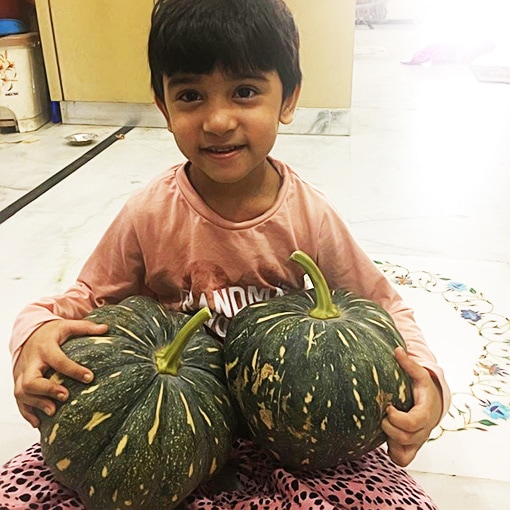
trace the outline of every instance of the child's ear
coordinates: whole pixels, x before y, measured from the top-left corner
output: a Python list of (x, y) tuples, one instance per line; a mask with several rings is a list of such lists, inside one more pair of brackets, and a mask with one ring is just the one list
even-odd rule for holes
[(294, 114), (299, 98), (301, 89), (301, 85), (298, 85), (290, 96), (284, 99), (282, 105), (279, 119), (282, 124), (289, 124), (292, 122)]
[(167, 126), (167, 128), (171, 133), (172, 131), (171, 124), (168, 111), (165, 104), (164, 100), (160, 99), (159, 97), (155, 96), (155, 102), (158, 108), (161, 112), (165, 118)]

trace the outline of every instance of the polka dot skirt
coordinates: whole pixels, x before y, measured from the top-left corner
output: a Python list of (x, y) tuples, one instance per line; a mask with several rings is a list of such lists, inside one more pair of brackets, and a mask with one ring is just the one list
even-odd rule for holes
[[(289, 472), (275, 464), (266, 454), (247, 440), (241, 438), (236, 443), (231, 459), (226, 468), (217, 479), (201, 486), (185, 500), (179, 508), (185, 510), (355, 510), (437, 510), (436, 506), (419, 485), (401, 468), (393, 463), (382, 448), (376, 449), (358, 460), (343, 464), (333, 469), (297, 474)], [(54, 479), (42, 457), (40, 448), (37, 444), (7, 462), (0, 470), (0, 510), (54, 510), (85, 509), (76, 493), (66, 488)]]

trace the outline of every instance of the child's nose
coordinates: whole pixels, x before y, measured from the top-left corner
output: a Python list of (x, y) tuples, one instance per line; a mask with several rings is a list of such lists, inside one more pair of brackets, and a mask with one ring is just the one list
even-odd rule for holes
[(232, 108), (224, 106), (222, 107), (211, 108), (206, 115), (203, 124), (204, 131), (210, 133), (217, 135), (223, 135), (230, 131), (234, 130), (237, 126), (237, 119), (235, 113)]

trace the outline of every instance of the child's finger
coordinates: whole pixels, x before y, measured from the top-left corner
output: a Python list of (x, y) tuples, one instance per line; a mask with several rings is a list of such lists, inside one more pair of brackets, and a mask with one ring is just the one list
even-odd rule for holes
[(108, 330), (108, 326), (105, 324), (98, 324), (88, 320), (67, 320), (61, 322), (62, 331), (61, 332), (61, 343), (64, 343), (70, 336), (89, 335), (93, 335), (106, 333)]
[(399, 411), (399, 410), (392, 406), (388, 406), (386, 417), (383, 421), (383, 425), (386, 421), (388, 427), (390, 424), (397, 432), (411, 436), (427, 436), (428, 432), (426, 416), (415, 408), (408, 412)]
[(393, 442), (394, 441), (388, 440), (388, 452), (391, 459), (398, 465), (404, 467), (410, 464), (415, 457), (419, 449), (420, 448), (413, 445), (409, 446), (403, 446)]
[[(92, 371), (70, 359), (60, 350), (52, 352), (51, 358), (47, 358), (47, 363), (57, 372), (76, 380), (86, 383), (88, 383), (92, 381), (94, 377)], [(57, 386), (62, 387), (54, 382), (54, 391), (57, 392)]]
[(14, 393), (22, 414), (32, 425), (37, 419), (32, 408), (37, 408), (49, 415), (53, 414), (56, 408), (54, 401), (50, 397), (52, 396), (51, 389), (52, 385), (49, 380), (42, 377), (32, 378), (27, 373), (27, 377), (17, 381), (15, 385), (15, 389)]
[(34, 415), (33, 409), (32, 407), (27, 405), (20, 402), (17, 402), (19, 411), (25, 420), (28, 421), (33, 428), (37, 428), (39, 425), (39, 420), (35, 414)]
[(394, 352), (396, 360), (404, 371), (416, 382), (420, 382), (430, 377), (428, 371), (409, 357), (405, 350), (401, 347), (398, 347)]
[(393, 422), (390, 418), (387, 417), (382, 421), (381, 426), (383, 430), (387, 436), (400, 444), (412, 444), (415, 432), (402, 428), (401, 424)]

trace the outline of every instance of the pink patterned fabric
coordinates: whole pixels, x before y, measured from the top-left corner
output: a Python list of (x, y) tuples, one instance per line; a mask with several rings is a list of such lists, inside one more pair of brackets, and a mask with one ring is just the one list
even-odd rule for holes
[[(230, 473), (230, 484), (236, 487), (232, 490), (224, 490), (213, 483), (202, 485), (184, 501), (180, 508), (187, 510), (380, 510), (386, 509), (403, 510), (437, 510), (436, 506), (419, 485), (404, 470), (393, 463), (382, 448), (374, 450), (360, 459), (337, 467), (306, 474), (294, 474), (277, 465), (250, 441), (242, 439), (237, 441), (227, 469)], [(63, 486), (54, 479), (41, 454), (39, 445), (35, 445), (25, 452), (15, 457), (0, 469), (0, 510), (86, 510), (77, 494)], [(226, 479), (223, 473), (218, 476)]]

